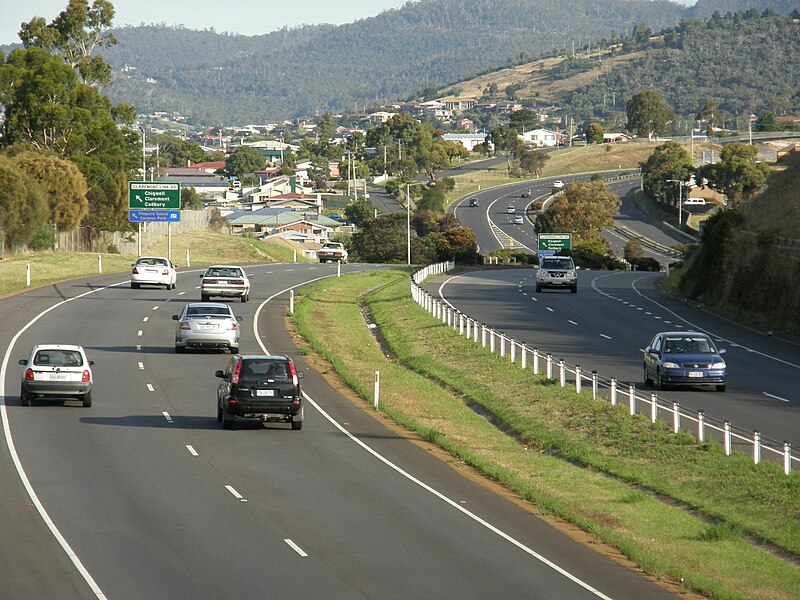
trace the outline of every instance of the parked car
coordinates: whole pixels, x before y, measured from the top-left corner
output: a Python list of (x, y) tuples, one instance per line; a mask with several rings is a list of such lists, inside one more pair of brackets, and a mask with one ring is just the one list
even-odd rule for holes
[(182, 353), (188, 348), (206, 348), (229, 349), (232, 354), (239, 353), (241, 316), (235, 316), (230, 305), (221, 303), (200, 302), (186, 304), (179, 315), (173, 315), (172, 319), (177, 321), (175, 333), (175, 353)]
[(688, 198), (683, 200), (683, 204), (689, 206), (695, 205), (696, 206), (705, 206), (706, 202), (704, 198)]
[(516, 212), (516, 207), (513, 205), (509, 205), (506, 210), (507, 214), (515, 214)]
[(644, 351), (643, 367), (645, 385), (655, 385), (660, 389), (665, 389), (669, 386), (715, 386), (717, 391), (726, 391), (727, 367), (722, 356), (727, 350), (718, 348), (708, 335), (700, 332), (681, 331), (679, 332), (663, 332), (656, 334)]
[(246, 274), (242, 267), (231, 265), (212, 265), (201, 275), (201, 301), (206, 302), (212, 297), (239, 297), (242, 303), (249, 301), (251, 275)]
[(469, 206), (472, 207), (478, 207), (480, 206), (479, 199), (477, 198), (471, 198), (469, 202)]
[(288, 356), (250, 355), (238, 355), (231, 358), (225, 370), (217, 370), (215, 375), (223, 381), (218, 385), (217, 398), (217, 421), (222, 423), (224, 429), (232, 429), (237, 418), (255, 418), (265, 422), (277, 422), (290, 423), (293, 430), (302, 430), (304, 414), (299, 380), (303, 377), (303, 373), (297, 371), (293, 362)]
[(536, 274), (536, 293), (540, 292), (546, 288), (557, 288), (568, 289), (573, 293), (577, 293), (577, 268), (574, 263), (572, 258), (567, 256), (545, 256), (542, 259)]
[(517, 215), (516, 217), (515, 215), (513, 222), (517, 225), (521, 225), (524, 223), (523, 216), (519, 215)]
[(159, 257), (141, 256), (132, 265), (130, 287), (135, 289), (143, 285), (158, 285), (163, 286), (167, 289), (172, 289), (176, 288), (177, 273), (174, 265), (171, 260), (165, 257)]
[(20, 401), (23, 406), (31, 406), (34, 397), (76, 398), (81, 401), (84, 407), (90, 407), (92, 403), (92, 393), (93, 375), (91, 367), (94, 363), (88, 359), (83, 348), (78, 345), (52, 344), (41, 344), (34, 346), (28, 359), (19, 359), (19, 364), (27, 367), (22, 374), (20, 396)]

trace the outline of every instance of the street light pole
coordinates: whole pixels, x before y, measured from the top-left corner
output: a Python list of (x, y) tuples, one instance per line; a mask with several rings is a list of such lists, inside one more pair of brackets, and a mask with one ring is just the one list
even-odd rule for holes
[(407, 265), (410, 266), (411, 264), (411, 245), (410, 222), (410, 204), (411, 200), (410, 195), (410, 183), (406, 183), (406, 193), (407, 215)]
[(142, 181), (146, 181), (146, 156), (145, 152), (146, 144), (146, 136), (144, 127), (139, 127), (142, 137)]

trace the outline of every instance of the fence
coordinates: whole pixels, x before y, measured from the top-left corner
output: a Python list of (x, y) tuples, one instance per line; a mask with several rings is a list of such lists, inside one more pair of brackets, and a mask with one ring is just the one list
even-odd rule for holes
[(790, 441), (779, 442), (763, 437), (759, 431), (749, 431), (736, 427), (729, 421), (720, 421), (706, 415), (702, 410), (694, 411), (681, 408), (678, 402), (666, 403), (655, 394), (640, 395), (634, 385), (623, 385), (615, 379), (600, 377), (596, 371), (584, 372), (579, 365), (569, 365), (562, 359), (557, 360), (550, 354), (512, 339), (433, 297), (419, 286), (428, 277), (444, 273), (454, 268), (454, 261), (430, 265), (413, 274), (411, 286), (412, 298), (435, 318), (450, 327), (461, 336), (513, 363), (518, 363), (522, 369), (531, 368), (535, 376), (543, 374), (549, 381), (557, 377), (561, 387), (574, 387), (577, 393), (581, 393), (585, 384), (590, 388), (593, 398), (605, 397), (612, 405), (627, 404), (631, 416), (639, 413), (648, 415), (653, 423), (660, 419), (671, 425), (674, 433), (681, 431), (692, 433), (700, 442), (715, 439), (723, 444), (726, 455), (730, 455), (735, 448), (751, 452), (755, 464), (759, 463), (764, 455), (781, 461), (786, 475), (792, 473), (793, 463), (800, 460), (793, 455)]

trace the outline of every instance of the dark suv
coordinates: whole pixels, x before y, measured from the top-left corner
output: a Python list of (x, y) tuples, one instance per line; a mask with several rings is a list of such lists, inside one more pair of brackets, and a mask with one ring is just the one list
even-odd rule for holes
[(235, 355), (230, 360), (225, 370), (217, 370), (215, 376), (222, 379), (217, 391), (217, 420), (223, 424), (224, 429), (233, 429), (236, 418), (247, 418), (258, 419), (264, 422), (276, 422), (291, 423), (293, 431), (302, 429), (304, 414), (299, 379), (303, 377), (303, 373), (297, 371), (292, 360), (287, 356), (251, 355)]

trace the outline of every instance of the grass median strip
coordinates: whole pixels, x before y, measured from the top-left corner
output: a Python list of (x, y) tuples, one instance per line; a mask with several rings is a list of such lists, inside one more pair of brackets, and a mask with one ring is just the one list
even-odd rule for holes
[[(547, 512), (569, 521), (623, 552), (650, 574), (716, 598), (800, 599), (800, 568), (796, 565), (800, 541), (800, 477), (784, 475), (777, 465), (752, 465), (745, 456), (726, 457), (717, 444), (699, 444), (689, 435), (673, 435), (668, 427), (630, 416), (625, 410), (536, 377), (468, 341), (422, 311), (410, 298), (408, 272), (384, 270), (323, 281), (302, 290), (295, 314), (296, 327), (314, 350), (329, 360), (345, 381), (370, 403), (374, 370), (381, 370), (381, 408), (387, 415)], [(378, 327), (384, 348), (377, 342), (363, 320), (362, 307)], [(490, 421), (475, 410), (476, 405), (493, 416)]]

